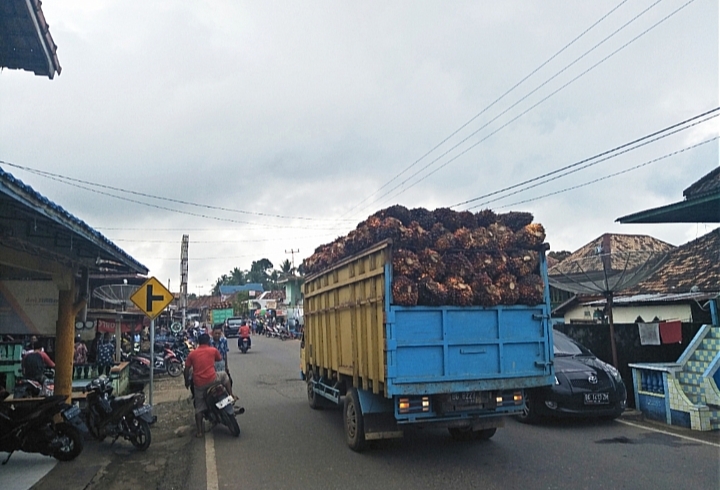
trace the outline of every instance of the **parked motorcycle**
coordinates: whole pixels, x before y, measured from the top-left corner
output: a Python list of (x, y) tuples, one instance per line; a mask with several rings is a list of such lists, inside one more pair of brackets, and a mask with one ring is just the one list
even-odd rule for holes
[(146, 450), (151, 442), (151, 435), (150, 426), (156, 419), (152, 414), (152, 405), (144, 405), (145, 399), (144, 394), (140, 393), (117, 397), (112, 395), (113, 388), (111, 382), (104, 376), (100, 376), (87, 385), (84, 390), (87, 394), (86, 420), (90, 433), (95, 439), (102, 441), (108, 436), (114, 437), (113, 443), (120, 437), (130, 441), (133, 446), (140, 450)]
[[(10, 453), (2, 464), (6, 464), (14, 452), (19, 450), (30, 453), (38, 453), (56, 458), (61, 461), (69, 461), (74, 459), (83, 451), (83, 437), (81, 433), (88, 430), (80, 416), (81, 411), (78, 407), (65, 403), (66, 397), (59, 395), (47, 397), (41, 400), (20, 403), (4, 402), (0, 403), (0, 450)], [(63, 421), (55, 422), (58, 413)], [(4, 397), (9, 395), (5, 392)]]
[(215, 425), (220, 423), (226, 426), (234, 437), (239, 437), (240, 431), (236, 416), (244, 413), (244, 408), (240, 408), (236, 409), (233, 404), (233, 399), (222, 384), (218, 383), (207, 389), (206, 402), (208, 408), (203, 413), (204, 419)]
[[(154, 370), (154, 374), (162, 374), (166, 373), (173, 377), (179, 377), (183, 372), (183, 363), (170, 348), (164, 348), (164, 352), (155, 354)], [(145, 378), (149, 377), (151, 366), (150, 358), (148, 354), (138, 354), (140, 355), (130, 357), (130, 378), (135, 379)]]
[(244, 338), (238, 338), (238, 347), (243, 354), (247, 353), (247, 351), (251, 348), (250, 343), (250, 339), (246, 337)]

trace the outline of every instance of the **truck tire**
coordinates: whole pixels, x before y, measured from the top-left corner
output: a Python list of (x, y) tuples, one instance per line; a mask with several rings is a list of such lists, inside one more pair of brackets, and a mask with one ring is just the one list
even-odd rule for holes
[(346, 440), (349, 447), (354, 451), (361, 452), (365, 449), (366, 445), (364, 430), (364, 418), (360, 406), (358, 394), (356, 389), (352, 388), (347, 392), (344, 403), (343, 417), (346, 435)]
[(474, 437), (474, 433), (471, 426), (465, 427), (457, 427), (449, 428), (448, 430), (452, 438), (457, 441), (471, 441)]
[(533, 424), (539, 421), (539, 416), (536, 409), (534, 397), (535, 393), (531, 390), (527, 390), (525, 396), (525, 407), (523, 411), (516, 416), (518, 421), (529, 424)]
[(326, 406), (323, 402), (322, 397), (317, 394), (313, 389), (314, 373), (312, 369), (308, 369), (306, 377), (307, 381), (307, 392), (308, 402), (311, 409), (317, 410), (321, 410)]
[(482, 429), (474, 432), (474, 438), (477, 440), (488, 440), (494, 436), (497, 430), (497, 428), (489, 428), (487, 429)]

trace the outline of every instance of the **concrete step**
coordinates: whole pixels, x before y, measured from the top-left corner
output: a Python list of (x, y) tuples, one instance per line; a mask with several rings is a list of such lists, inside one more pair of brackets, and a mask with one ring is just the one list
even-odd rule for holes
[(708, 336), (715, 339), (720, 339), (720, 327), (715, 326), (711, 327), (711, 328)]
[(711, 350), (702, 348), (698, 348), (693, 353), (690, 359), (692, 361), (706, 362), (708, 363), (712, 361), (719, 351), (715, 350)]
[(697, 361), (689, 360), (682, 371), (684, 372), (688, 372), (702, 375), (708, 367), (708, 362), (701, 361)]
[(700, 386), (695, 385), (691, 385), (680, 383), (683, 392), (692, 403), (697, 404), (702, 403), (702, 394)]
[(677, 377), (678, 381), (682, 384), (700, 386), (701, 374), (691, 372), (687, 371), (683, 371), (679, 373), (678, 372)]

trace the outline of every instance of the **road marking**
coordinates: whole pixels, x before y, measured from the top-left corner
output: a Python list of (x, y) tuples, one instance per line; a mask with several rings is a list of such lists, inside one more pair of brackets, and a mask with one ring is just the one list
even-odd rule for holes
[(668, 435), (711, 446), (720, 448), (720, 444), (702, 440), (659, 429), (652, 427), (642, 425), (622, 420), (615, 420), (619, 423), (641, 429), (643, 429)]
[(206, 468), (206, 474), (207, 490), (219, 490), (219, 486), (214, 445), (214, 439), (211, 431), (206, 433), (205, 438)]

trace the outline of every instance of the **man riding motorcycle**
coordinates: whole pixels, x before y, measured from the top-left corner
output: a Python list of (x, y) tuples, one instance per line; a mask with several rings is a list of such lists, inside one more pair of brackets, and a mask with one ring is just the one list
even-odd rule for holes
[(203, 422), (203, 413), (207, 408), (206, 399), (207, 389), (216, 383), (222, 383), (230, 396), (237, 400), (232, 391), (232, 385), (226, 371), (217, 372), (215, 368), (215, 362), (222, 360), (222, 356), (218, 350), (210, 345), (210, 335), (201, 333), (198, 340), (199, 346), (189, 354), (185, 362), (185, 383), (188, 388), (192, 382), (194, 389), (195, 422), (197, 430), (196, 437), (204, 437)]
[(250, 336), (251, 334), (251, 330), (246, 321), (243, 321), (239, 329), (238, 333), (240, 340), (247, 339), (248, 343), (248, 347), (251, 347), (251, 340)]

